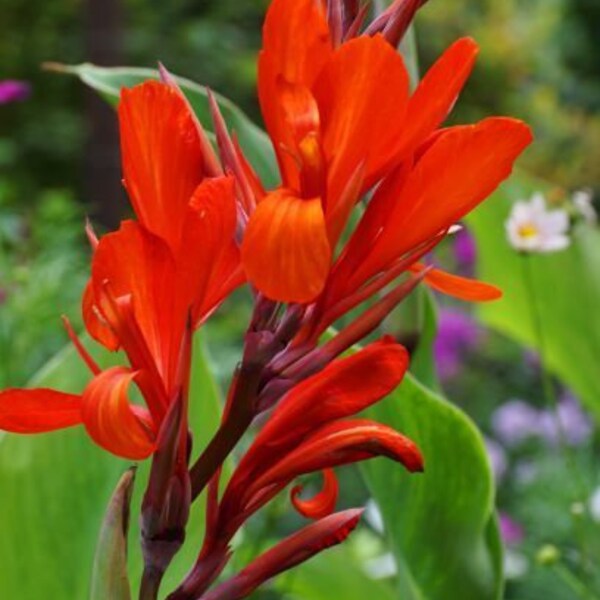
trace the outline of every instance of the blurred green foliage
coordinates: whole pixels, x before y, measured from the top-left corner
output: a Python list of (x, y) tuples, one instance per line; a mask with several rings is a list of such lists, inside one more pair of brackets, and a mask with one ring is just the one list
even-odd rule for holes
[(470, 122), (496, 113), (522, 118), (532, 125), (537, 140), (520, 163), (539, 176), (569, 188), (588, 186), (600, 190), (600, 173), (597, 168), (600, 158), (600, 82), (599, 45), (600, 11), (595, 0), (530, 0), (523, 2), (516, 0), (431, 0), (423, 9), (417, 21), (417, 29), (422, 66), (428, 65), (456, 38), (467, 35), (475, 38), (482, 48), (474, 73), (453, 114), (453, 122)]
[(23, 385), (47, 359), (65, 345), (66, 337), (60, 319), (61, 314), (67, 315), (78, 329), (80, 324), (79, 298), (85, 282), (86, 262), (81, 210), (74, 202), (71, 194), (63, 190), (48, 190), (40, 193), (34, 204), (18, 206), (6, 200), (10, 195), (0, 181), (0, 387)]

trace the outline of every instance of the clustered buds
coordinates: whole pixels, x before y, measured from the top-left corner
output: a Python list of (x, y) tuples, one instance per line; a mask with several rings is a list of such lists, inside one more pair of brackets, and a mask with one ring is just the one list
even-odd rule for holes
[[(137, 217), (99, 239), (87, 228), (93, 252), (91, 276), (83, 298), (84, 322), (91, 337), (110, 350), (122, 349), (130, 364), (101, 370), (66, 321), (67, 332), (91, 373), (90, 384), (78, 395), (45, 389), (0, 392), (0, 427), (9, 431), (35, 433), (83, 424), (96, 444), (117, 455), (134, 460), (153, 457), (141, 515), (145, 568), (140, 599), (156, 598), (164, 572), (184, 542), (190, 506), (204, 492), (207, 502), (205, 539), (194, 566), (169, 600), (218, 600), (244, 598), (264, 581), (346, 538), (360, 518), (360, 508), (335, 513), (339, 490), (334, 468), (378, 456), (388, 457), (412, 472), (423, 470), (423, 459), (416, 445), (396, 430), (355, 415), (386, 396), (400, 384), (410, 361), (405, 349), (388, 336), (356, 349), (419, 283), (469, 301), (497, 299), (500, 291), (491, 285), (448, 274), (427, 264), (427, 256), (451, 231), (455, 223), (487, 197), (510, 173), (513, 163), (532, 138), (527, 126), (513, 118), (490, 118), (473, 125), (441, 128), (472, 68), (478, 47), (470, 38), (460, 39), (434, 64), (412, 94), (403, 58), (395, 49), (424, 0), (397, 0), (367, 24), (368, 6), (356, 0), (273, 0), (267, 15), (259, 64), (259, 101), (281, 174), (281, 185), (267, 190), (223, 117), (216, 97), (207, 93), (217, 151), (172, 76), (161, 64), (160, 79), (122, 90), (119, 112), (124, 184)], [(246, 282), (254, 297), (254, 308), (239, 365), (233, 374), (219, 430), (204, 449), (193, 448), (188, 419), (192, 336), (233, 290)], [(322, 491), (306, 500), (299, 485), (291, 489), (291, 503), (301, 515), (314, 521), (252, 561), (237, 575), (215, 584), (232, 556), (231, 540), (247, 520), (302, 475), (321, 472)], [(222, 465), (254, 425), (259, 429), (225, 486), (220, 485)], [(127, 390), (135, 383), (147, 406), (131, 404)], [(339, 331), (326, 332), (352, 311), (352, 316)], [(360, 214), (359, 223), (348, 232), (352, 214)]]

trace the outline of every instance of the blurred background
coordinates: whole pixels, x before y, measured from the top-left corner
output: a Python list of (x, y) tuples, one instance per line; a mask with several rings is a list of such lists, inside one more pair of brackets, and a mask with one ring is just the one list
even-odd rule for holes
[[(42, 62), (154, 66), (159, 59), (173, 72), (207, 85), (233, 100), (256, 122), (261, 124), (255, 92), (255, 62), (266, 0), (55, 0), (0, 0), (0, 387), (23, 385), (66, 342), (58, 316), (64, 312), (79, 326), (79, 298), (87, 273), (88, 252), (82, 226), (86, 214), (92, 217), (100, 231), (113, 228), (128, 210), (121, 186), (116, 118), (111, 108), (76, 79), (41, 69)], [(502, 534), (508, 549), (506, 557), (507, 599), (579, 598), (561, 575), (539, 565), (539, 551), (546, 543), (580, 555), (599, 548), (577, 540), (580, 530), (593, 525), (600, 536), (600, 474), (598, 466), (598, 430), (589, 408), (595, 401), (580, 398), (583, 388), (560, 374), (552, 382), (558, 397), (559, 426), (542, 391), (540, 358), (534, 341), (521, 339), (497, 318), (443, 301), (439, 311), (435, 353), (439, 378), (448, 397), (468, 412), (483, 430), (497, 481)], [(550, 202), (560, 202), (583, 189), (600, 194), (600, 2), (596, 0), (430, 0), (417, 17), (418, 59), (423, 70), (458, 36), (472, 35), (483, 48), (474, 73), (453, 114), (453, 123), (471, 122), (495, 113), (520, 117), (532, 125), (537, 141), (519, 164), (528, 181), (542, 182)], [(496, 226), (502, 241), (504, 213), (476, 218), (438, 258), (467, 274), (479, 271), (481, 258), (484, 273), (492, 273), (489, 248), (478, 247), (483, 226)], [(580, 474), (582, 493), (575, 496), (559, 482), (572, 480), (573, 471), (556, 450), (562, 435)], [(546, 263), (548, 294), (565, 279), (561, 264)], [(590, 364), (598, 364), (600, 342), (592, 329), (587, 336)], [(228, 340), (235, 338), (235, 316), (221, 322)], [(530, 183), (512, 188), (513, 197), (537, 190)], [(595, 298), (590, 298), (589, 321), (597, 320)], [(235, 355), (223, 353), (224, 365), (235, 363)], [(553, 315), (548, 318), (569, 319), (569, 311)], [(588, 566), (579, 574), (585, 582)]]

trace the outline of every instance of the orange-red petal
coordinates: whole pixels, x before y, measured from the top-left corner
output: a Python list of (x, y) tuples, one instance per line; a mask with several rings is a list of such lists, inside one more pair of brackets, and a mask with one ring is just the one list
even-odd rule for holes
[(443, 132), (428, 148), (407, 177), (402, 177), (399, 188), (393, 185), (382, 185), (373, 198), (373, 206), (390, 204), (393, 208), (388, 214), (385, 224), (369, 249), (370, 253), (345, 257), (357, 268), (349, 276), (349, 285), (355, 287), (386, 267), (407, 252), (446, 230), (472, 210), (495, 190), (500, 183), (510, 175), (514, 162), (532, 140), (532, 133), (527, 125), (516, 119), (500, 117), (486, 119), (474, 125), (452, 127)]
[(413, 150), (431, 134), (445, 119), (452, 109), (459, 95), (473, 68), (478, 51), (478, 45), (470, 38), (461, 38), (449, 47), (427, 72), (421, 81), (409, 101), (405, 126), (402, 135), (402, 144), (397, 156), (405, 155)]
[[(429, 271), (425, 277), (424, 281), (428, 286), (437, 291), (462, 300), (476, 302), (483, 302), (496, 300), (502, 298), (502, 291), (496, 286), (480, 281), (463, 277), (434, 268)], [(426, 268), (424, 264), (417, 263), (410, 269), (414, 272), (420, 272)]]
[(85, 389), (82, 399), (81, 412), (84, 424), (89, 434), (98, 445), (116, 455), (130, 460), (141, 460), (151, 455), (155, 449), (155, 426), (148, 412), (141, 407), (131, 405), (128, 399), (127, 390), (136, 373), (122, 367), (113, 367), (96, 376)]
[[(105, 294), (106, 285), (115, 298), (131, 297), (135, 318), (147, 344), (159, 365), (163, 366), (162, 361), (168, 354), (167, 339), (181, 329), (181, 324), (186, 318), (186, 303), (178, 287), (176, 266), (173, 256), (165, 242), (159, 237), (151, 233), (134, 221), (124, 221), (118, 231), (103, 236), (95, 253), (92, 264), (92, 277), (95, 299), (102, 298)], [(126, 350), (126, 340), (120, 339)]]
[(322, 291), (330, 268), (331, 254), (321, 202), (319, 198), (308, 200), (298, 198), (283, 190), (268, 195), (258, 206), (248, 224), (242, 246), (242, 262), (248, 279), (266, 296), (276, 301), (305, 303), (311, 301)]
[(115, 351), (119, 349), (120, 343), (118, 338), (113, 330), (109, 325), (101, 310), (100, 302), (96, 300), (92, 281), (90, 280), (86, 285), (82, 299), (82, 313), (84, 324), (90, 336), (111, 351)]
[(195, 121), (185, 101), (172, 86), (155, 81), (149, 81), (128, 89), (123, 89), (118, 110), (119, 116), (124, 182), (135, 211), (141, 223), (148, 229), (168, 242), (173, 249), (178, 248), (189, 199), (203, 177), (203, 164), (202, 147)]
[(0, 430), (18, 433), (41, 433), (70, 427), (81, 423), (81, 396), (69, 394), (49, 389), (40, 388), (38, 389), (8, 389), (0, 392)]
[(393, 159), (402, 135), (409, 92), (409, 81), (403, 58), (378, 34), (374, 38), (362, 36), (344, 44), (336, 51), (319, 76), (313, 90), (320, 112), (324, 153), (330, 168), (327, 201), (328, 209), (338, 201), (347, 182), (360, 164), (364, 162), (365, 176), (365, 186), (371, 186)]
[(263, 118), (277, 154), (285, 184), (296, 189), (299, 183), (297, 167), (289, 151), (294, 145), (293, 133), (289, 130), (279, 100), (278, 87), (280, 81), (310, 87), (333, 51), (327, 20), (321, 4), (312, 0), (274, 0), (268, 10), (263, 31), (263, 49), (259, 57), (258, 74), (258, 89)]
[(335, 473), (333, 469), (325, 469), (323, 472), (323, 487), (316, 495), (309, 499), (303, 500), (299, 496), (303, 488), (302, 484), (293, 487), (290, 493), (292, 503), (298, 512), (306, 518), (315, 519), (319, 519), (325, 517), (333, 512), (339, 495), (339, 485)]
[(199, 323), (236, 287), (243, 281), (239, 249), (234, 238), (236, 225), (235, 180), (230, 176), (207, 179), (195, 190), (191, 200), (184, 232), (184, 237), (179, 264), (180, 277), (189, 285), (188, 293), (191, 300), (193, 321)]

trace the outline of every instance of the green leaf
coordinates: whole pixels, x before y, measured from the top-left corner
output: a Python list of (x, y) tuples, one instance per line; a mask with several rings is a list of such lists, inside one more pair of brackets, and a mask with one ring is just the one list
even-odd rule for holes
[(369, 416), (402, 432), (418, 444), (425, 458), (425, 473), (410, 475), (397, 465), (383, 459), (366, 462), (363, 468), (367, 483), (382, 512), (387, 534), (398, 564), (399, 597), (403, 600), (447, 600), (454, 597), (463, 600), (493, 600), (501, 597), (503, 586), (501, 572), (501, 548), (495, 527), (493, 478), (481, 436), (469, 418), (458, 409), (424, 387), (409, 374), (397, 391), (369, 411)]
[[(247, 117), (238, 107), (225, 97), (215, 94), (217, 100), (230, 131), (235, 132), (246, 155), (257, 171), (266, 187), (274, 187), (278, 181), (278, 170), (273, 149), (268, 136)], [(51, 64), (47, 66), (52, 70), (77, 76), (87, 85), (102, 95), (110, 103), (116, 106), (121, 88), (134, 86), (146, 80), (159, 78), (158, 70), (130, 67), (119, 67), (105, 68), (88, 63), (72, 66)], [(204, 128), (208, 131), (212, 131), (212, 126), (206, 88), (186, 78), (175, 77), (191, 104)]]
[(410, 371), (421, 383), (433, 390), (441, 390), (437, 375), (434, 357), (434, 344), (437, 332), (437, 313), (435, 300), (431, 291), (423, 287), (412, 292), (418, 298), (420, 313), (420, 331), (416, 346), (411, 354)]
[[(581, 224), (576, 226), (572, 236), (572, 244), (567, 250), (541, 255), (520, 256), (506, 241), (504, 224), (515, 200), (529, 198), (533, 191), (544, 192), (549, 186), (520, 174), (505, 185), (470, 217), (469, 223), (476, 237), (478, 250), (478, 276), (501, 287), (505, 295), (500, 301), (483, 305), (479, 309), (480, 317), (490, 326), (520, 343), (540, 351), (540, 341), (535, 332), (533, 313), (534, 306), (539, 312), (547, 366), (574, 391), (595, 415), (600, 419), (600, 380), (597, 375), (600, 352), (600, 321), (596, 316), (600, 298), (600, 229)], [(524, 278), (530, 272), (535, 299), (533, 303)]]
[[(34, 436), (0, 435), (0, 532), (0, 562), (2, 569), (0, 580), (0, 598), (16, 598), (23, 600), (85, 598), (89, 596), (94, 552), (106, 505), (117, 481), (129, 464), (105, 452), (92, 443), (81, 426), (69, 430)], [(194, 370), (191, 389), (190, 419), (195, 441), (194, 456), (198, 453), (217, 427), (220, 418), (221, 402), (219, 390), (213, 379), (202, 344), (197, 335), (194, 350)], [(45, 386), (80, 393), (91, 377), (78, 357), (70, 347), (57, 356), (32, 382), (32, 386)], [(172, 590), (190, 567), (198, 551), (204, 524), (203, 507), (197, 502), (191, 516), (189, 537), (164, 580), (164, 590)], [(132, 586), (135, 591), (141, 575), (142, 562), (139, 544), (139, 510), (149, 468), (149, 461), (145, 461), (138, 469), (138, 482), (132, 500), (132, 520), (129, 541), (130, 556), (129, 569)], [(119, 364), (121, 357), (96, 349), (92, 353), (102, 365)], [(85, 342), (90, 349), (94, 344)]]
[(131, 498), (135, 476), (135, 468), (131, 468), (122, 476), (109, 503), (100, 533), (94, 561), (94, 566), (92, 574), (91, 593), (90, 600), (131, 600), (131, 593), (127, 571), (127, 534), (129, 527)]

